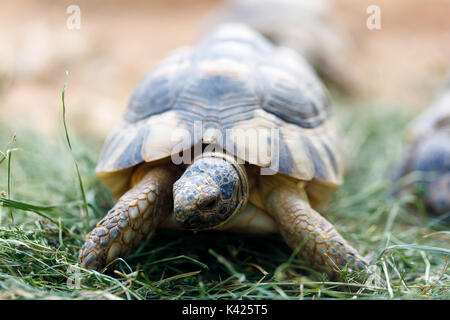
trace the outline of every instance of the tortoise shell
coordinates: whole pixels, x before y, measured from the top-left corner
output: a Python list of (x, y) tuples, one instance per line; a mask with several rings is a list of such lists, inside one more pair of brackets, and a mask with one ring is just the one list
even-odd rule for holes
[[(444, 173), (450, 170), (450, 80), (444, 90), (438, 98), (410, 124), (407, 133), (407, 139), (409, 144), (402, 174), (417, 170), (436, 170)], [(431, 153), (434, 157), (430, 156)]]
[[(122, 121), (107, 138), (96, 170), (97, 174), (116, 196), (120, 196), (127, 188), (133, 168), (144, 162), (155, 162), (199, 144), (214, 144), (252, 164), (261, 167), (269, 167), (277, 161), (278, 173), (303, 181), (311, 181), (320, 189), (335, 189), (342, 181), (343, 168), (340, 141), (331, 117), (328, 97), (325, 89), (313, 70), (304, 59), (291, 49), (276, 47), (259, 34), (245, 26), (237, 24), (226, 24), (216, 29), (195, 47), (179, 49), (149, 72), (137, 86), (130, 100)], [(253, 156), (256, 149), (241, 141), (232, 141), (228, 138), (247, 129), (278, 129), (277, 139), (267, 135), (254, 144), (271, 149), (275, 144), (279, 151), (276, 160), (273, 154), (264, 160)]]
[(432, 104), (429, 108), (428, 108), (413, 121), (409, 128), (407, 135), (407, 139), (411, 142), (419, 141), (420, 139), (424, 139), (427, 135), (433, 134), (442, 129), (443, 127), (450, 126), (450, 79), (448, 82), (442, 93)]

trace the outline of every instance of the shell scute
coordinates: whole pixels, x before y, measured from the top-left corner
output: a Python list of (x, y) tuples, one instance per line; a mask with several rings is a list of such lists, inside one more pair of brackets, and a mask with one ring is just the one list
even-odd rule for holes
[[(214, 31), (195, 47), (179, 50), (160, 64), (139, 83), (131, 98), (123, 120), (107, 139), (96, 171), (108, 185), (116, 184), (127, 175), (124, 171), (140, 163), (154, 161), (171, 156), (200, 143), (212, 143), (250, 163), (262, 167), (270, 167), (276, 162), (280, 173), (302, 180), (317, 180), (332, 188), (342, 183), (343, 160), (338, 132), (331, 120), (328, 98), (325, 89), (310, 66), (295, 52), (286, 48), (276, 48), (260, 35), (248, 28), (240, 25), (225, 25)], [(279, 152), (276, 159), (274, 153), (268, 157), (255, 157), (256, 149), (262, 147)], [(251, 135), (252, 130), (259, 131), (257, 136)], [(278, 130), (275, 136), (271, 134), (273, 129)], [(124, 187), (114, 186), (116, 191)]]

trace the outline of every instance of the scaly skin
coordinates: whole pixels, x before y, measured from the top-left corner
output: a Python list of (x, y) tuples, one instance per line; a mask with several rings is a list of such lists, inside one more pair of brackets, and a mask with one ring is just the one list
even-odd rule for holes
[(327, 273), (334, 278), (340, 278), (340, 272), (345, 266), (350, 271), (363, 270), (367, 271), (367, 263), (357, 252), (354, 248), (350, 246), (336, 230), (331, 223), (310, 207), (305, 195), (303, 198), (299, 192), (288, 187), (282, 187), (274, 189), (267, 198), (265, 202), (266, 209), (272, 214), (279, 225), (280, 230), (288, 245), (294, 249), (298, 246), (302, 245), (298, 254), (301, 259), (307, 262), (318, 270), (323, 271)]
[(176, 171), (168, 166), (151, 168), (139, 183), (121, 197), (116, 204), (87, 236), (86, 241), (80, 251), (79, 259), (82, 267), (91, 269), (100, 270), (110, 262), (119, 257), (124, 257), (131, 249), (135, 247), (143, 240), (147, 240), (153, 233), (160, 222), (168, 216), (172, 209), (173, 202), (171, 189), (173, 184), (177, 177)]
[[(241, 168), (237, 162), (225, 155), (220, 153), (205, 153), (202, 158), (195, 159), (193, 163), (175, 183), (173, 187), (174, 205), (174, 212), (176, 221), (186, 229), (195, 230), (204, 230), (214, 228), (225, 224), (235, 214), (239, 214), (240, 209), (244, 206), (247, 200), (248, 190), (242, 179), (247, 179), (245, 171)], [(243, 178), (240, 178), (240, 171)]]

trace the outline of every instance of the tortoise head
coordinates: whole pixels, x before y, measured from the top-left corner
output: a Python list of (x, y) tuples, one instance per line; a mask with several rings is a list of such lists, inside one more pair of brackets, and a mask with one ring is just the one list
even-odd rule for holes
[(450, 191), (450, 126), (447, 130), (443, 130), (424, 139), (419, 145), (416, 151), (416, 156), (413, 162), (413, 170), (423, 173), (423, 179), (419, 183), (424, 189), (424, 204), (437, 214), (445, 214), (450, 212), (450, 201), (449, 197)]
[(173, 186), (174, 206), (174, 212), (176, 221), (181, 224), (184, 228), (193, 230), (210, 229), (220, 226), (230, 220), (246, 203), (248, 196), (248, 184), (247, 176), (243, 167), (236, 162), (233, 158), (221, 153), (207, 153), (201, 158), (196, 158), (180, 178)]

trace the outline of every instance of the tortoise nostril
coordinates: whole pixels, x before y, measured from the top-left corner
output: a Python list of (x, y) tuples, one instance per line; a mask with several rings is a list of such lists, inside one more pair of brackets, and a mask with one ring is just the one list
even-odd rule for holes
[(206, 209), (212, 209), (216, 204), (218, 199), (216, 198), (212, 198), (207, 201), (201, 204), (200, 205), (201, 208)]
[(210, 210), (214, 208), (219, 200), (219, 195), (217, 194), (208, 194), (210, 195), (200, 198), (199, 201), (197, 203), (197, 207), (200, 209), (206, 210)]

